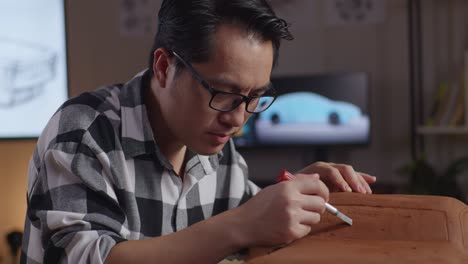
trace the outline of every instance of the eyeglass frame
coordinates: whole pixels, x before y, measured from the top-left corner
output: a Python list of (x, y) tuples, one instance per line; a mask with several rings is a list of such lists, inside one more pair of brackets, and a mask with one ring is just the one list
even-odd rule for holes
[[(211, 94), (211, 98), (209, 103), (209, 107), (214, 110), (221, 112), (232, 112), (243, 103), (245, 102), (245, 111), (249, 113), (254, 114), (260, 113), (266, 110), (273, 104), (277, 97), (276, 91), (270, 82), (270, 86), (267, 90), (271, 90), (273, 99), (268, 107), (259, 112), (255, 112), (248, 110), (248, 106), (253, 99), (264, 97), (265, 96), (247, 96), (237, 93), (222, 91), (216, 89), (211, 86), (195, 69), (190, 63), (186, 61), (179, 55), (174, 51), (170, 52), (179, 60), (184, 64), (184, 65), (191, 73), (194, 78)], [(214, 98), (217, 94), (235, 95), (240, 97), (243, 99), (236, 106), (229, 110), (221, 110), (213, 107), (212, 102)]]

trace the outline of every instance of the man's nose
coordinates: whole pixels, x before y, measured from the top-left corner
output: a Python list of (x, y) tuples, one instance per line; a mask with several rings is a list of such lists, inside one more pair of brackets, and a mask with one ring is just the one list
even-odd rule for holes
[(245, 106), (246, 102), (243, 102), (233, 110), (229, 112), (223, 112), (221, 113), (220, 118), (221, 122), (232, 127), (239, 127), (243, 125), (245, 120), (246, 119), (248, 114), (245, 109)]

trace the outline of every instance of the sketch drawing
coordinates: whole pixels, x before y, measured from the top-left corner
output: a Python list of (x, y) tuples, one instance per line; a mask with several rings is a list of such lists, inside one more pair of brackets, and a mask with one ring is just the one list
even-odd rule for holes
[(386, 0), (331, 0), (330, 1), (326, 1), (327, 15), (330, 24), (336, 25), (351, 24), (374, 24), (382, 22), (385, 18), (385, 12)]
[(372, 0), (356, 0), (352, 1), (342, 0), (335, 1), (335, 6), (338, 11), (341, 18), (346, 21), (350, 21), (354, 20), (356, 21), (360, 21), (364, 20), (368, 12), (374, 8)]
[(49, 49), (37, 44), (16, 40), (0, 38), (0, 108), (11, 108), (33, 99), (41, 94), (45, 85), (49, 82), (54, 79), (56, 72), (57, 54)]

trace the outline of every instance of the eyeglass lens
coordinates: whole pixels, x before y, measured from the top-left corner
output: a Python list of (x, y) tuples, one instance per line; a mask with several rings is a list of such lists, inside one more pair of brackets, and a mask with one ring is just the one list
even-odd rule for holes
[[(211, 107), (221, 111), (230, 111), (234, 109), (240, 105), (244, 101), (244, 97), (240, 95), (233, 94), (227, 93), (218, 93), (211, 99)], [(252, 97), (248, 103), (247, 101), (247, 106), (246, 111), (253, 113), (257, 113), (265, 110), (271, 105), (274, 100), (274, 96), (270, 96), (266, 95), (267, 96), (256, 97)]]

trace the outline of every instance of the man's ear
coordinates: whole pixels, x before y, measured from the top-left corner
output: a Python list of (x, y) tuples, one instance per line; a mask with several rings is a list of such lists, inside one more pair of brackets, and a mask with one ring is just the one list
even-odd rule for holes
[(153, 74), (159, 85), (162, 88), (166, 87), (168, 73), (170, 62), (170, 57), (168, 51), (162, 48), (159, 48), (154, 51), (153, 69)]

